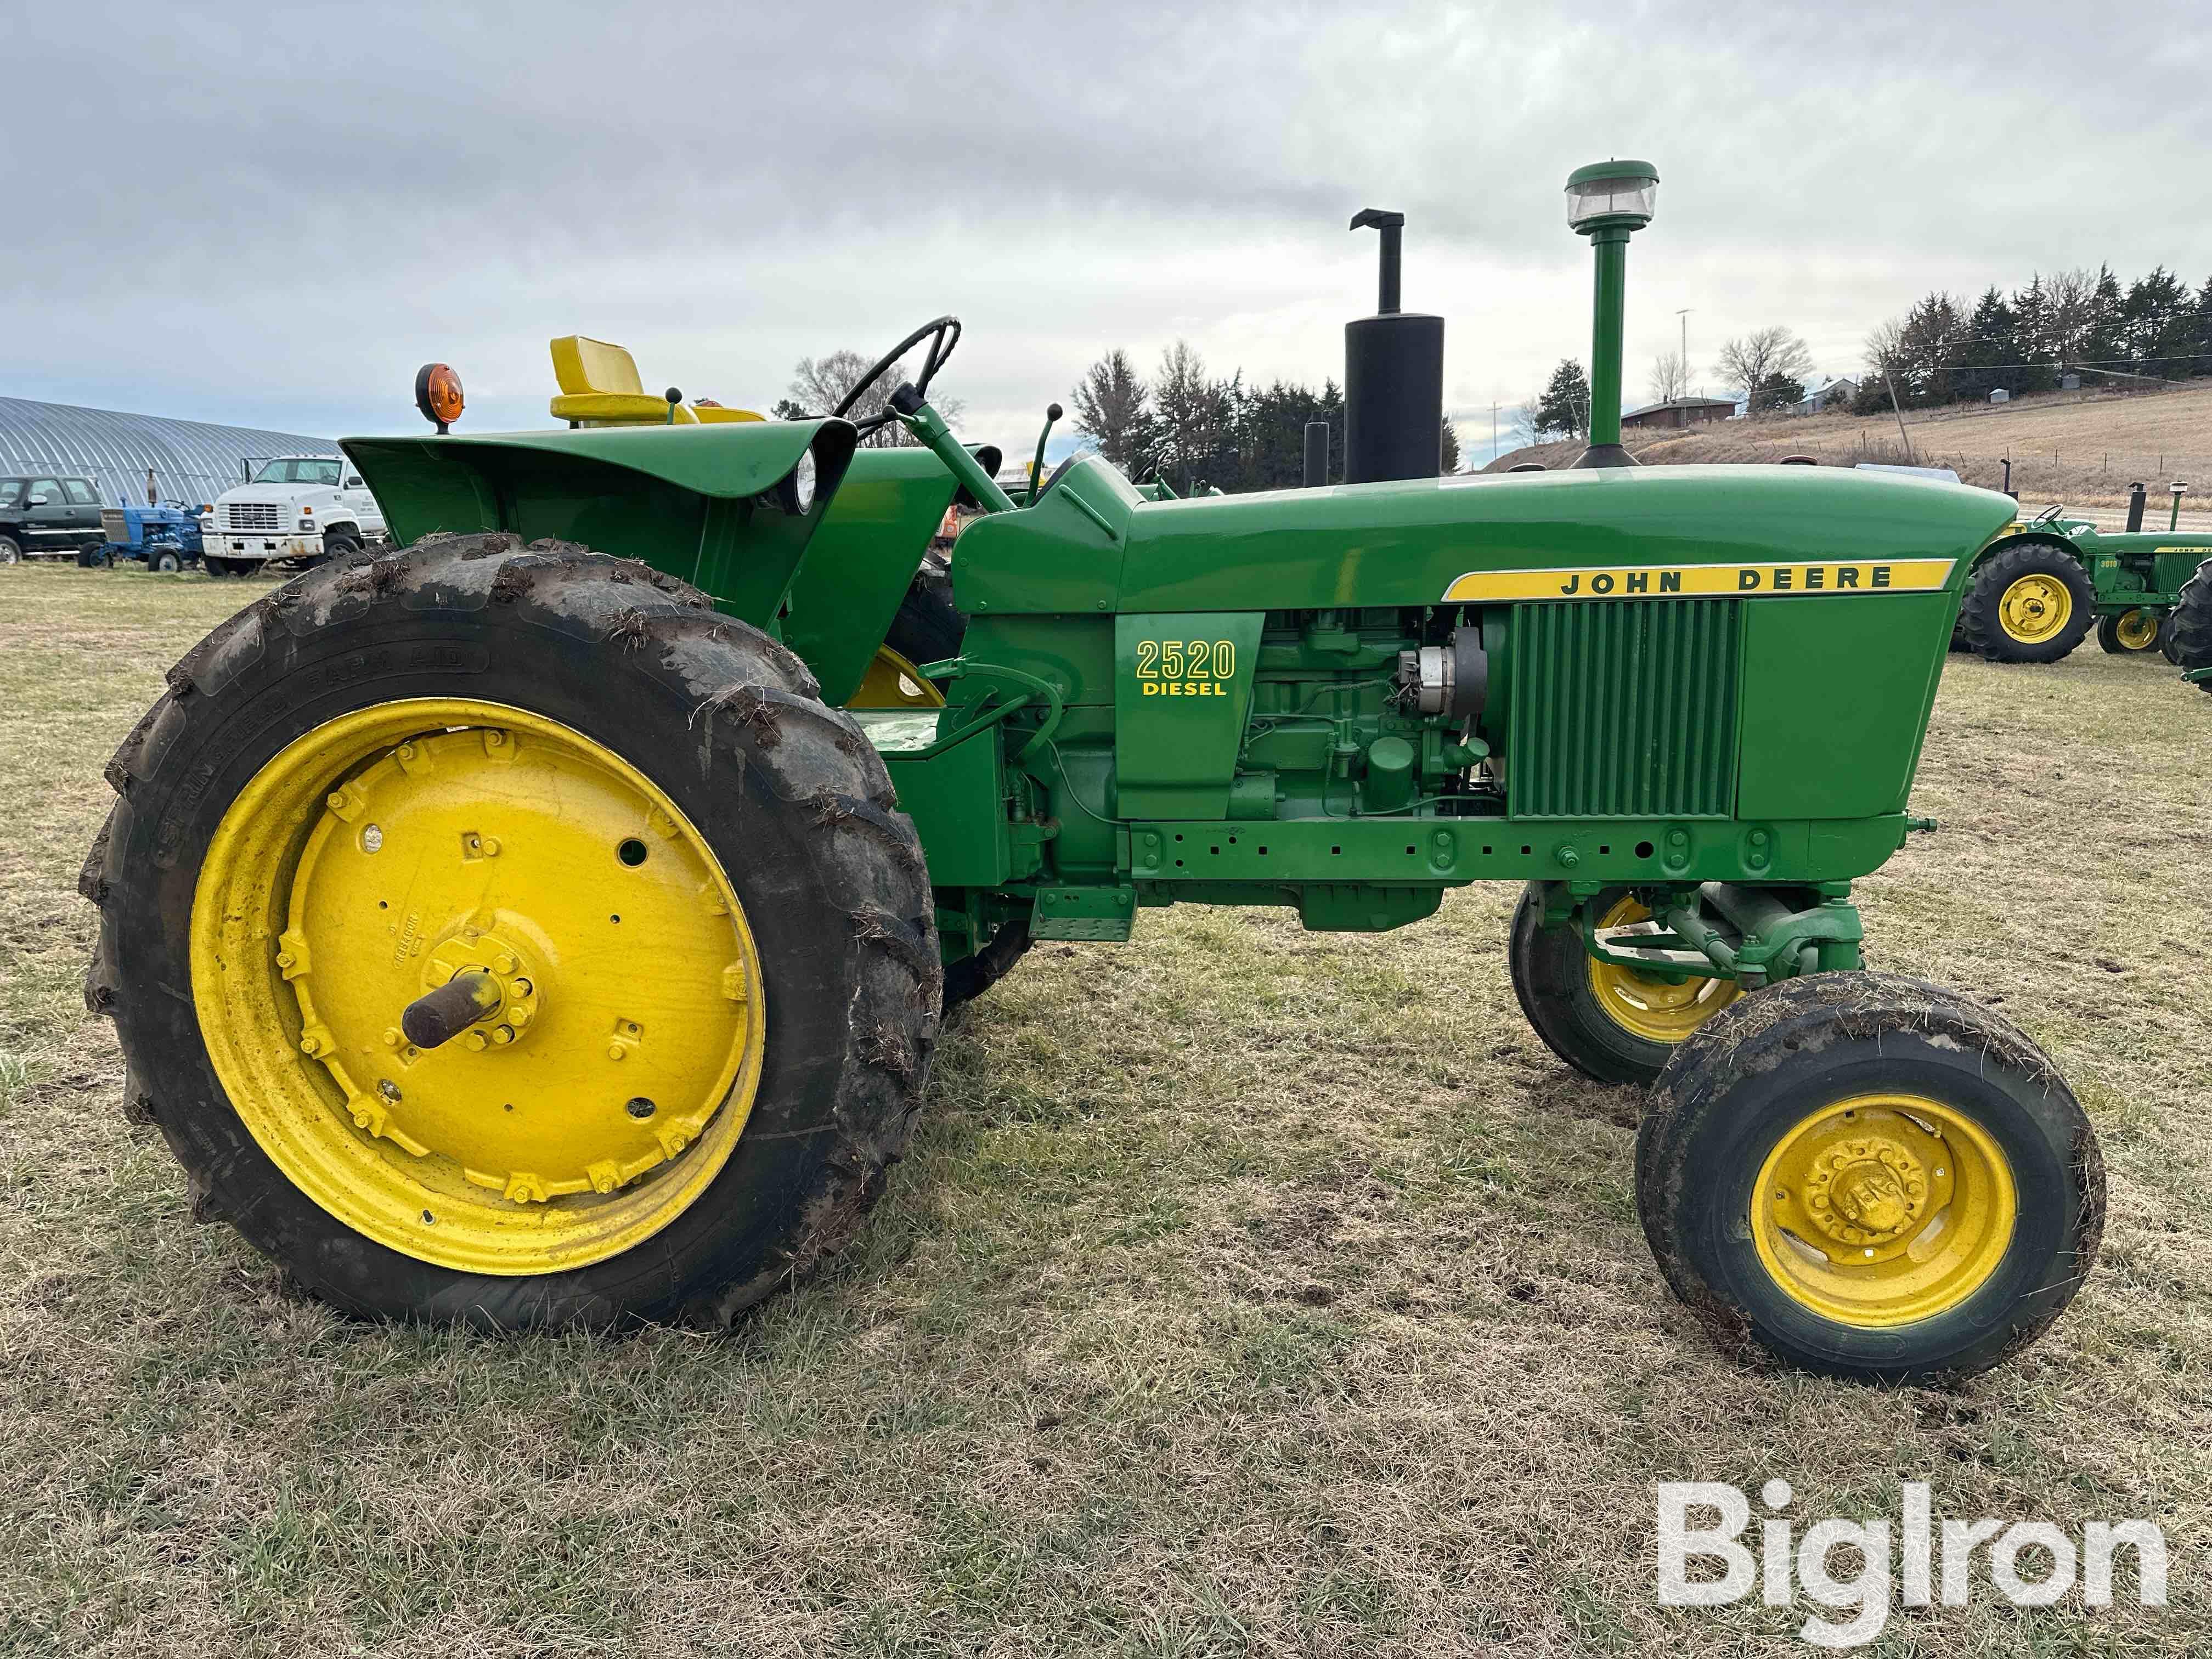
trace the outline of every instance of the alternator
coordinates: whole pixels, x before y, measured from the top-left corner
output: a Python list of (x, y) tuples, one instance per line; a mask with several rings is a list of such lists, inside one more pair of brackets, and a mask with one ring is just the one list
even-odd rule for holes
[(1455, 629), (1447, 645), (1400, 652), (1396, 678), (1401, 690), (1419, 714), (1468, 719), (1480, 715), (1486, 701), (1490, 668), (1477, 627)]

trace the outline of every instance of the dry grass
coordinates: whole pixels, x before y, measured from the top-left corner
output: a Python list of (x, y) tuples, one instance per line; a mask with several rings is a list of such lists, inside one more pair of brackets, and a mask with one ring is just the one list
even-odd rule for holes
[(1136, 946), (1042, 946), (945, 1042), (917, 1147), (848, 1261), (727, 1337), (508, 1340), (355, 1326), (285, 1296), (275, 1272), (225, 1229), (194, 1226), (167, 1152), (122, 1122), (113, 1036), (77, 1000), (94, 922), (73, 882), (107, 798), (99, 769), (179, 652), (245, 595), (236, 585), (76, 570), (0, 573), (0, 1650), (120, 1655), (978, 1652), (1735, 1655), (1790, 1650), (1801, 1610), (1661, 1611), (1653, 1605), (1652, 1482), (1788, 1478), (1802, 1516), (1890, 1514), (1899, 1480), (1931, 1480), (1939, 1515), (2159, 1519), (2176, 1549), (2172, 1608), (2014, 1612), (1982, 1588), (1966, 1609), (1898, 1615), (1878, 1653), (2165, 1655), (2212, 1647), (2206, 1492), (2212, 1488), (2212, 1147), (2204, 942), (2212, 703), (2159, 665), (2086, 653), (2048, 670), (1950, 661), (1916, 805), (1945, 820), (1863, 888), (1877, 957), (1996, 1002), (2056, 1055), (2099, 1125), (2113, 1172), (2102, 1270), (2045, 1344), (1956, 1395), (1845, 1387), (1728, 1364), (1668, 1300), (1644, 1249), (1630, 1194), (1634, 1096), (1579, 1082), (1545, 1052), (1515, 1010), (1503, 957), (1510, 891), (1473, 889), (1425, 926), (1375, 939), (1310, 936), (1269, 913), (1148, 913)]
[[(2075, 507), (2123, 507), (2130, 482), (2143, 481), (2151, 491), (2149, 521), (2162, 526), (2167, 520), (2167, 485), (2179, 479), (2193, 486), (2186, 501), (2201, 508), (2212, 495), (2212, 384), (2197, 382), (2182, 391), (2155, 393), (2056, 393), (2017, 399), (2002, 406), (1968, 405), (1905, 413), (1914, 464), (1953, 467), (1966, 483), (1996, 489), (2003, 486), (2002, 459), (2013, 459), (2012, 484), (2024, 501), (2063, 501)], [(1907, 461), (1894, 418), (1834, 413), (1806, 417), (1767, 416), (1683, 433), (1632, 434), (1632, 451), (1646, 465), (1774, 462), (1785, 454), (1812, 453), (1825, 464)], [(1528, 459), (1555, 466), (1574, 459), (1580, 444), (1550, 444), (1508, 453), (1483, 470), (1499, 471)], [(2212, 530), (2202, 512), (2184, 516), (2184, 526)]]

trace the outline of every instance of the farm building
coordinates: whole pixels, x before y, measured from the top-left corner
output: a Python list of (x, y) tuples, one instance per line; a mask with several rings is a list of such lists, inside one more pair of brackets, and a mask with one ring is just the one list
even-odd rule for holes
[(1726, 419), (1736, 410), (1737, 403), (1731, 399), (1686, 396), (1653, 404), (1622, 415), (1622, 427), (1642, 430), (1667, 428), (1680, 428)]
[(94, 478), (103, 504), (123, 505), (145, 501), (151, 472), (153, 490), (165, 501), (186, 505), (209, 502), (240, 481), (247, 458), (300, 453), (337, 454), (337, 446), (327, 439), (10, 398), (0, 397), (0, 477), (39, 471)]
[(1847, 406), (1856, 395), (1859, 388), (1857, 380), (1847, 376), (1835, 378), (1812, 390), (1791, 408), (1790, 413), (1810, 415), (1833, 407)]

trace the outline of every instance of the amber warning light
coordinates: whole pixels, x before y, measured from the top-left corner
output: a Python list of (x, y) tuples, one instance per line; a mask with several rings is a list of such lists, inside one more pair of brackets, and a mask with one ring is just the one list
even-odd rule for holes
[(445, 434), (452, 423), (459, 420), (464, 410), (464, 398), (460, 377), (448, 364), (430, 362), (419, 369), (415, 384), (415, 398), (417, 408), (425, 418), (435, 424), (440, 434)]

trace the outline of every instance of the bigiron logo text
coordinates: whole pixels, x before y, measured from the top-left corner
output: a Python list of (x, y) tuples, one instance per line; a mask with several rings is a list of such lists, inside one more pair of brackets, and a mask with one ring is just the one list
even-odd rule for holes
[[(2077, 1538), (2049, 1521), (1935, 1518), (1928, 1483), (1904, 1483), (1895, 1519), (1819, 1519), (1797, 1535), (1790, 1483), (1778, 1479), (1765, 1482), (1759, 1497), (1768, 1513), (1751, 1540), (1751, 1504), (1742, 1490), (1723, 1482), (1662, 1482), (1656, 1486), (1657, 1600), (1664, 1607), (1719, 1607), (1757, 1595), (1769, 1607), (1790, 1607), (1799, 1591), (1820, 1607), (1850, 1615), (1833, 1620), (1814, 1613), (1799, 1628), (1800, 1639), (1820, 1648), (1846, 1649), (1865, 1645), (1882, 1632), (1894, 1607), (1964, 1607), (1978, 1571), (2002, 1598), (2017, 1607), (2049, 1607), (2077, 1592), (2086, 1607), (2108, 1607), (2113, 1601), (2116, 1565), (2130, 1578), (2139, 1606), (2166, 1606), (2167, 1556), (2163, 1532), (2148, 1520), (2089, 1521)], [(1850, 1577), (1838, 1576), (1830, 1558), (1842, 1546), (1855, 1551), (1858, 1566)]]

